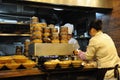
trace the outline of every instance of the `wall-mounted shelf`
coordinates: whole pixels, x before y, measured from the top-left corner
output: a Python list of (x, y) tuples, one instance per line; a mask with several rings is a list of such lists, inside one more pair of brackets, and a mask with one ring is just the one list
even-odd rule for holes
[(28, 37), (32, 35), (28, 34), (12, 34), (4, 33), (0, 33), (0, 36), (27, 36), (25, 37), (29, 36)]
[(4, 22), (0, 22), (0, 25), (24, 25), (29, 26), (31, 24), (23, 23), (10, 23)]
[(24, 23), (12, 23), (4, 22), (0, 22), (0, 36), (30, 36), (30, 24)]

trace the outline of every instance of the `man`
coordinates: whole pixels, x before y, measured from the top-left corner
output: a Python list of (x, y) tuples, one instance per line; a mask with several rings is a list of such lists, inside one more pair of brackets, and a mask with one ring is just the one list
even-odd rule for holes
[[(102, 21), (100, 20), (96, 20), (92, 22), (91, 21), (89, 28), (90, 26), (89, 33), (90, 34), (92, 38), (89, 41), (89, 43), (87, 47), (87, 51), (85, 52), (84, 52), (80, 50), (74, 54), (77, 54), (81, 59), (86, 60), (94, 60), (92, 59), (96, 60), (97, 64), (97, 67), (100, 68), (106, 68), (113, 67), (117, 64), (119, 64), (120, 66), (120, 59), (117, 53), (117, 51), (114, 43), (111, 37), (108, 35), (102, 32)], [(115, 80), (114, 77), (114, 72), (113, 70), (109, 70), (105, 75), (105, 80)]]
[(63, 26), (69, 27), (68, 28), (68, 41), (69, 39), (68, 43), (71, 44), (73, 44), (74, 50), (76, 50), (80, 48), (78, 41), (74, 38), (73, 39), (73, 34), (74, 28), (73, 24), (67, 23)]

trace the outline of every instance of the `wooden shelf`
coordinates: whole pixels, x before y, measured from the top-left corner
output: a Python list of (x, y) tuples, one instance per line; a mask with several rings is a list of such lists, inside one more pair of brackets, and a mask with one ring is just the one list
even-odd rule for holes
[(29, 26), (31, 24), (23, 23), (12, 23), (0, 22), (0, 25), (28, 25)]
[(32, 36), (29, 34), (14, 34), (4, 33), (0, 33), (0, 36)]

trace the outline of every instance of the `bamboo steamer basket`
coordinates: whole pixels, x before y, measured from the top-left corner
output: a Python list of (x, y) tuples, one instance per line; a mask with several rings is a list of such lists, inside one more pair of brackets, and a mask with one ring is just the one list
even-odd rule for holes
[(68, 39), (62, 39), (61, 41), (60, 39), (60, 43), (68, 43)]
[(18, 63), (25, 63), (28, 59), (28, 58), (22, 55), (16, 55), (12, 56), (15, 62)]
[(0, 69), (2, 69), (4, 65), (5, 64), (0, 64)]
[(59, 64), (61, 68), (69, 68), (69, 67), (71, 63), (71, 61), (69, 60), (67, 61), (60, 61)]
[(51, 28), (51, 32), (54, 33), (58, 33), (58, 28)]
[(12, 57), (10, 56), (1, 56), (0, 59), (0, 64), (11, 63), (12, 59)]
[(55, 69), (57, 65), (60, 61), (58, 60), (52, 60), (44, 62), (44, 65), (46, 69)]
[(27, 69), (31, 69), (35, 67), (36, 65), (36, 63), (34, 61), (28, 60), (24, 63), (21, 64)]
[(55, 39), (50, 42), (54, 43), (60, 43), (60, 40), (59, 39)]
[(6, 66), (6, 67), (12, 70), (16, 70), (19, 66), (20, 67), (21, 64), (19, 63), (10, 63), (12, 64), (8, 63), (4, 65)]
[(32, 43), (40, 43), (44, 42), (40, 39), (35, 39), (30, 42)]
[(74, 68), (75, 67), (80, 67), (81, 63), (82, 65), (82, 60), (72, 60), (71, 62)]
[(60, 32), (68, 32), (68, 27), (62, 26), (61, 25)]
[(41, 24), (39, 23), (35, 24), (34, 23), (33, 30), (34, 31), (41, 31), (41, 33), (43, 29)]
[(45, 37), (51, 36), (50, 35), (50, 33), (46, 32), (42, 35)]
[(46, 69), (56, 69), (54, 68), (58, 65), (57, 64), (56, 62), (45, 62), (44, 65)]
[(39, 21), (38, 17), (34, 16), (31, 18), (31, 23), (38, 23)]
[(43, 32), (46, 33), (50, 33), (51, 32), (49, 27), (45, 27), (44, 29), (43, 27)]
[(42, 39), (42, 33), (40, 34), (35, 34), (33, 33), (31, 37), (32, 41), (34, 39)]

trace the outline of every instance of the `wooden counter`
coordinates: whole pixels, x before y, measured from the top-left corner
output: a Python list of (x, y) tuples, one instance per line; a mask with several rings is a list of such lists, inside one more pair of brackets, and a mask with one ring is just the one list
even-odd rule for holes
[(44, 72), (43, 72), (37, 68), (32, 68), (34, 69), (27, 69), (13, 70), (8, 70), (0, 71), (0, 78), (4, 78), (15, 77), (27, 76), (40, 75), (44, 74)]
[(65, 79), (66, 79), (72, 78), (70, 80), (72, 79), (73, 74), (74, 76), (74, 77), (78, 74), (80, 73), (81, 76), (81, 72), (91, 71), (89, 72), (92, 73), (90, 72), (94, 70), (88, 69), (83, 70), (79, 69), (75, 69), (71, 70), (66, 69), (58, 71), (54, 71), (50, 70), (49, 72), (44, 72), (41, 70), (37, 68), (32, 68), (34, 69), (24, 69), (10, 70), (1, 70), (0, 73), (0, 80), (4, 80), (2, 79), (7, 80), (46, 80), (47, 78), (47, 80), (59, 78), (62, 80), (61, 77), (61, 76)]
[[(103, 78), (106, 71), (106, 69), (89, 68), (84, 68), (80, 69), (82, 68), (74, 69), (66, 69), (54, 71), (50, 70), (47, 72), (45, 70), (45, 72), (37, 68), (32, 68), (34, 69), (25, 69), (9, 70), (3, 70), (5, 71), (1, 70), (0, 73), (0, 80), (4, 80), (2, 79), (7, 80), (54, 80), (58, 79), (59, 80), (66, 80), (64, 79), (71, 80), (78, 80), (79, 77), (84, 77), (84, 79), (95, 80), (102, 80)], [(92, 79), (88, 79), (90, 78), (92, 78)], [(101, 77), (102, 79), (100, 79)]]

